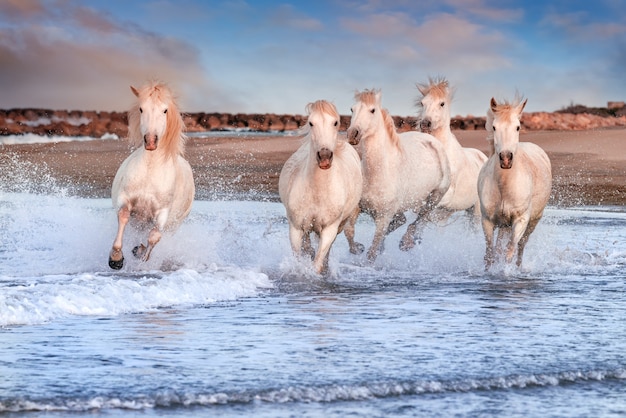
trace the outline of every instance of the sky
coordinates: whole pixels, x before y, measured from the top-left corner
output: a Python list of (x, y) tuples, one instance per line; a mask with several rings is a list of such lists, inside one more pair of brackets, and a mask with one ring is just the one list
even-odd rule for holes
[(575, 103), (599, 108), (609, 101), (626, 101), (626, 0), (437, 0), (323, 0), (307, 1), (231, 0), (0, 0), (0, 109), (33, 107), (60, 110), (126, 111), (135, 99), (129, 88), (157, 78), (168, 83), (176, 93), (182, 111), (195, 112), (304, 114), (306, 103), (321, 99), (332, 101), (341, 114), (349, 115), (355, 92), (373, 88), (381, 90), (383, 106), (396, 116), (416, 115), (417, 83), (426, 83), (431, 78), (445, 77), (456, 90), (450, 113), (462, 116), (484, 116), (491, 97), (510, 100), (518, 93), (529, 99), (525, 111), (554, 111)]

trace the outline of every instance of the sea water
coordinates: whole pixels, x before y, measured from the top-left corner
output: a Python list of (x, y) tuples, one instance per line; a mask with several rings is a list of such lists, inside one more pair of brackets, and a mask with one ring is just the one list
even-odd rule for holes
[[(283, 205), (275, 201), (196, 201), (187, 220), (176, 233), (164, 236), (147, 263), (134, 260), (130, 251), (146, 234), (129, 228), (125, 241), (126, 264), (120, 272), (108, 269), (107, 258), (118, 224), (109, 199), (78, 198), (63, 188), (48, 186), (22, 186), (0, 190), (0, 413), (7, 416), (91, 416), (95, 413), (112, 416), (256, 416), (261, 417), (314, 416), (624, 416), (626, 412), (626, 211), (620, 207), (549, 208), (529, 241), (521, 270), (500, 265), (487, 274), (483, 266), (484, 242), (481, 229), (471, 228), (463, 216), (454, 217), (445, 225), (427, 225), (420, 245), (406, 253), (397, 247), (404, 228), (387, 236), (384, 251), (374, 263), (368, 263), (364, 255), (351, 255), (343, 234), (336, 239), (330, 255), (330, 276), (313, 275), (310, 263), (292, 256)], [(361, 215), (357, 224), (357, 241), (369, 245), (375, 228), (370, 218)]]

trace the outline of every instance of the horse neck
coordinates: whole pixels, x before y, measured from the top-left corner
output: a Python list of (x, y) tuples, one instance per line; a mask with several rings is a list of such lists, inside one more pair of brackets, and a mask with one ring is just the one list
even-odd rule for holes
[(447, 154), (447, 155), (451, 156), (463, 153), (463, 149), (456, 137), (452, 132), (448, 125), (437, 130), (433, 131), (433, 135), (442, 143)]
[(362, 152), (362, 163), (365, 173), (377, 173), (389, 167), (392, 163), (398, 159), (402, 151), (400, 139), (396, 131), (388, 132), (384, 125), (375, 132), (372, 132), (362, 138), (363, 143)]
[(165, 164), (169, 162), (175, 161), (175, 157), (172, 153), (167, 150), (160, 147), (152, 151), (147, 151), (142, 146), (139, 150), (142, 160), (149, 166), (161, 165)]

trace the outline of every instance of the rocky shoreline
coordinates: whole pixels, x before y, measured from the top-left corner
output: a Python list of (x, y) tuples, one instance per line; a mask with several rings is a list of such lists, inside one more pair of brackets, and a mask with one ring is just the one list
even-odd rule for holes
[[(101, 138), (106, 135), (115, 135), (122, 138), (127, 136), (127, 113), (123, 112), (35, 109), (0, 109), (0, 135), (10, 135), (33, 134), (47, 136), (86, 136)], [(299, 129), (306, 121), (306, 115), (300, 115), (208, 113), (186, 113), (184, 117), (188, 132), (217, 131), (238, 131), (284, 132)], [(545, 130), (588, 130), (601, 128), (626, 126), (626, 107), (616, 112), (602, 114), (586, 112), (579, 109), (574, 114), (566, 111), (524, 113), (522, 119), (523, 128), (530, 131)], [(457, 116), (452, 118), (451, 124), (452, 130), (484, 130), (485, 117)], [(394, 120), (399, 131), (415, 129), (417, 118), (413, 116), (394, 116)], [(347, 129), (351, 117), (342, 114), (341, 119), (341, 130)]]

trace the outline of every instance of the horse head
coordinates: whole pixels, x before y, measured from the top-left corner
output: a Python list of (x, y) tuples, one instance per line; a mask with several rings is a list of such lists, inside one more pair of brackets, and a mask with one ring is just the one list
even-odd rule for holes
[(493, 145), (493, 152), (498, 155), (501, 169), (508, 169), (512, 168), (515, 155), (519, 141), (519, 133), (521, 126), (521, 116), (528, 99), (522, 100), (517, 96), (513, 103), (505, 102), (499, 103), (492, 97), (487, 115), (486, 126), (489, 138)]
[(131, 90), (138, 100), (129, 113), (129, 133), (138, 146), (142, 142), (145, 150), (153, 151), (163, 147), (167, 153), (177, 153), (182, 154), (184, 123), (175, 103), (172, 93), (164, 83), (152, 82), (139, 89), (131, 86)]
[(429, 78), (429, 84), (417, 84), (416, 86), (421, 95), (417, 100), (416, 103), (420, 110), (418, 117), (420, 131), (430, 134), (437, 130), (449, 128), (450, 124), (450, 103), (452, 100), (453, 92), (445, 78), (435, 79)]
[(366, 90), (355, 93), (355, 103), (351, 108), (352, 117), (347, 132), (348, 142), (353, 145), (358, 145), (365, 132), (366, 133), (371, 132), (377, 129), (382, 120), (381, 115), (381, 94), (380, 90)]
[(309, 115), (307, 123), (309, 131), (309, 135), (318, 167), (323, 170), (331, 168), (335, 149), (337, 144), (339, 125), (339, 115), (335, 107), (332, 103), (322, 100), (307, 104), (306, 110)]

